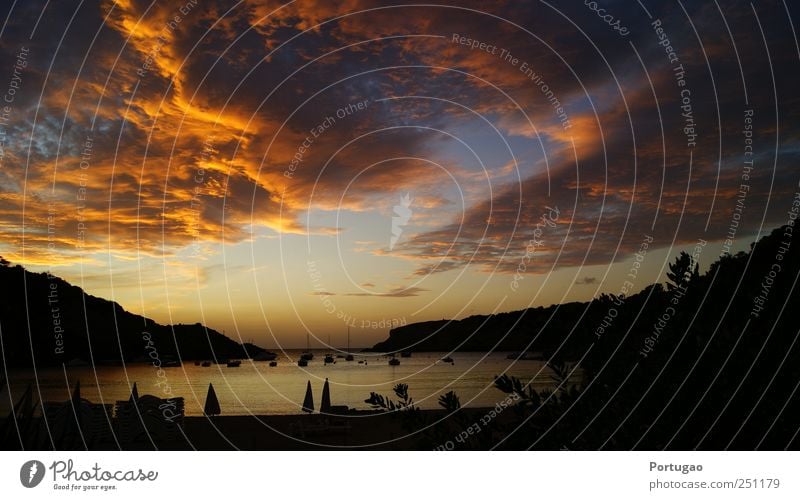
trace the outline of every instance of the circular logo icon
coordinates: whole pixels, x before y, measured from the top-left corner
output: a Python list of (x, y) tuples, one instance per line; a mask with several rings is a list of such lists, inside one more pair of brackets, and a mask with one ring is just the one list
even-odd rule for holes
[(27, 488), (33, 488), (40, 484), (44, 477), (45, 473), (45, 467), (43, 463), (37, 460), (31, 460), (24, 463), (20, 470), (20, 480), (23, 486)]

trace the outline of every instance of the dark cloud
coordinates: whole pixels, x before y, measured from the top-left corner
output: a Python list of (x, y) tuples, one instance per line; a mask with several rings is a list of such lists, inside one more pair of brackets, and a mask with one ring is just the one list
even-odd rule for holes
[[(32, 51), (10, 118), (0, 188), (1, 236), (12, 260), (42, 263), (72, 262), (88, 252), (171, 254), (198, 242), (246, 241), (257, 226), (285, 233), (339, 234), (347, 229), (329, 226), (305, 227), (308, 209), (367, 211), (399, 191), (412, 192), (421, 203), (414, 216), (426, 224), (407, 233), (390, 254), (416, 261), (418, 276), (471, 266), (489, 272), (540, 272), (556, 267), (610, 263), (634, 252), (644, 234), (654, 235), (655, 247), (727, 237), (743, 178), (745, 110), (753, 109), (753, 169), (736, 238), (749, 238), (762, 228), (784, 223), (787, 205), (797, 187), (798, 55), (790, 21), (781, 2), (707, 4), (650, 6), (650, 15), (661, 23), (686, 73), (683, 88), (645, 10), (610, 1), (608, 6), (631, 31), (622, 38), (579, 2), (550, 7), (545, 4), (457, 2), (437, 7), (399, 6), (392, 2), (245, 2), (229, 11), (228, 3), (200, 2), (173, 27), (176, 4), (86, 1), (74, 17), (72, 2), (18, 2), (0, 39), (5, 72), (0, 74), (1, 91), (21, 45)], [(518, 62), (452, 42), (454, 32), (510, 52)], [(688, 147), (681, 91), (688, 89), (697, 136), (694, 146)], [(560, 209), (557, 224), (537, 230), (537, 223), (550, 206)], [(310, 131), (332, 116), (336, 122), (305, 147)], [(370, 296), (412, 296), (425, 290), (413, 287)], [(337, 112), (360, 101), (368, 105), (339, 119)], [(50, 213), (58, 213), (56, 237), (47, 232)], [(566, 130), (552, 101), (556, 98), (570, 122)], [(88, 136), (93, 144), (84, 170), (81, 155)], [(301, 159), (289, 176), (287, 169), (302, 147)], [(524, 73), (523, 64), (540, 78)]]

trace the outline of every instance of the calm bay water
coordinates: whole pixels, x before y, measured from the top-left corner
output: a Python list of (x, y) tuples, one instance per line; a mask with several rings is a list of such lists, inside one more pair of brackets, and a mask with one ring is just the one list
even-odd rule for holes
[[(516, 376), (540, 389), (552, 386), (551, 372), (538, 361), (514, 361), (506, 359), (507, 353), (455, 353), (453, 365), (439, 361), (447, 353), (414, 353), (411, 358), (402, 358), (400, 366), (389, 366), (387, 358), (377, 355), (363, 355), (350, 362), (340, 358), (335, 364), (323, 365), (324, 351), (314, 351), (316, 357), (303, 369), (290, 359), (297, 359), (301, 351), (289, 351), (278, 355), (278, 366), (270, 368), (269, 363), (244, 360), (239, 368), (216, 365), (202, 367), (190, 362), (181, 367), (165, 368), (160, 378), (156, 368), (149, 364), (140, 363), (121, 366), (74, 367), (39, 370), (37, 376), (30, 370), (9, 372), (9, 377), (14, 398), (18, 398), (31, 382), (43, 401), (63, 401), (68, 399), (76, 381), (80, 380), (82, 397), (93, 402), (110, 404), (129, 397), (132, 385), (135, 381), (140, 395), (150, 394), (164, 398), (172, 396), (185, 398), (186, 415), (201, 415), (209, 383), (213, 384), (224, 415), (299, 414), (308, 381), (312, 384), (315, 405), (318, 409), (325, 377), (331, 382), (331, 404), (360, 409), (370, 409), (365, 402), (371, 391), (395, 398), (392, 389), (396, 383), (406, 383), (415, 402), (422, 408), (438, 408), (438, 396), (452, 390), (457, 393), (463, 406), (482, 407), (493, 406), (507, 396), (493, 387), (493, 376), (505, 373)], [(10, 405), (7, 392), (0, 399), (0, 409), (6, 412)]]

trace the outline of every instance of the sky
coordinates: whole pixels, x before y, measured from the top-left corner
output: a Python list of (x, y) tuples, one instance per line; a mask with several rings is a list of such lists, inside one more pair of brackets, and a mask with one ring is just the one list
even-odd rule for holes
[(404, 324), (589, 300), (602, 293), (632, 293), (664, 278), (666, 266), (682, 249), (696, 254), (703, 269), (725, 252), (745, 251), (756, 238), (783, 224), (798, 188), (798, 82), (800, 51), (792, 23), (800, 13), (786, 2), (600, 2), (339, 2), (95, 1), (5, 2), (0, 13), (0, 256), (36, 271), (49, 271), (87, 290), (163, 323), (204, 323), (234, 338), (269, 347), (345, 346), (349, 327), (353, 346), (368, 346), (384, 339), (390, 328)]

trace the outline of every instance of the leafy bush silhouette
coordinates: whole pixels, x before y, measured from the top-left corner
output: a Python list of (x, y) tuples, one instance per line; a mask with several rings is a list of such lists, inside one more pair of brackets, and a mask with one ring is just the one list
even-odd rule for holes
[[(750, 251), (720, 256), (702, 276), (693, 257), (683, 251), (669, 265), (666, 286), (655, 283), (630, 296), (602, 295), (588, 304), (569, 304), (462, 322), (461, 328), (473, 328), (478, 321), (491, 325), (479, 333), (494, 343), (498, 334), (514, 337), (526, 332), (527, 348), (557, 351), (559, 356), (548, 355), (553, 389), (537, 390), (520, 379), (506, 375), (494, 378), (494, 386), (502, 393), (516, 395), (518, 399), (508, 415), (496, 423), (497, 433), (480, 433), (481, 440), (471, 440), (464, 446), (507, 449), (630, 449), (647, 450), (796, 449), (799, 442), (795, 417), (800, 411), (800, 392), (795, 389), (800, 376), (800, 316), (793, 313), (800, 300), (800, 243), (792, 226), (783, 226), (751, 245)], [(642, 345), (654, 337), (651, 350), (642, 355)], [(450, 326), (453, 338), (463, 338), (464, 331), (452, 330), (458, 326)], [(464, 414), (463, 408), (449, 419), (454, 422)], [(521, 326), (508, 330), (517, 319)], [(606, 320), (613, 308), (613, 321)]]

